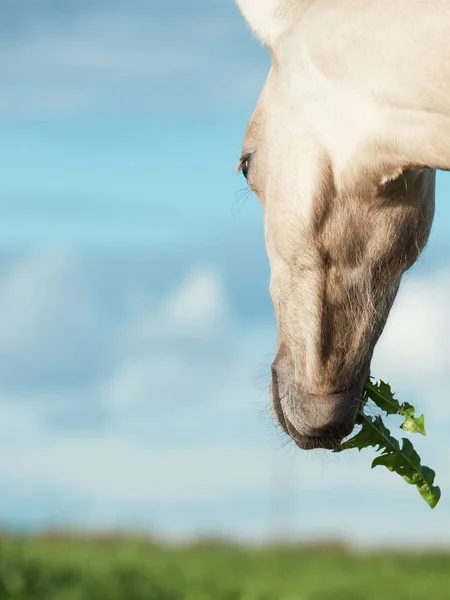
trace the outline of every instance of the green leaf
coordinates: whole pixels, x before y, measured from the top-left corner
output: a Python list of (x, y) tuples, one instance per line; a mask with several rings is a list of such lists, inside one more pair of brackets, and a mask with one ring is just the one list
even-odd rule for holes
[(346, 442), (342, 443), (337, 449), (333, 450), (338, 453), (342, 451), (355, 448), (360, 451), (368, 447), (384, 447), (387, 438), (392, 447), (399, 446), (397, 440), (391, 436), (389, 431), (384, 425), (380, 416), (373, 418), (360, 413), (362, 426), (360, 431), (353, 437)]
[(425, 425), (424, 420), (424, 415), (420, 415), (422, 416), (416, 418), (414, 417), (406, 416), (404, 423), (400, 427), (406, 432), (411, 434), (418, 433), (426, 437)]
[(400, 427), (408, 433), (419, 433), (426, 436), (424, 416), (415, 417), (415, 408), (408, 403), (400, 404), (393, 394), (390, 386), (382, 381), (377, 385), (368, 380), (365, 387), (362, 405), (357, 417), (357, 422), (361, 427), (358, 433), (348, 440), (340, 444), (334, 451), (338, 453), (346, 450), (355, 448), (359, 450), (369, 447), (374, 447), (381, 454), (372, 462), (372, 467), (383, 466), (400, 475), (408, 484), (416, 486), (420, 494), (430, 507), (434, 508), (440, 500), (441, 494), (440, 488), (434, 485), (435, 473), (432, 469), (422, 465), (420, 457), (409, 440), (404, 437), (401, 442), (392, 436), (390, 431), (384, 424), (381, 416), (372, 417), (364, 412), (369, 399), (373, 400), (378, 407), (388, 415), (400, 415), (404, 417), (404, 421)]
[(400, 404), (394, 395), (389, 384), (382, 381), (377, 385), (372, 383), (369, 378), (365, 385), (365, 391), (367, 396), (382, 410), (388, 415), (400, 415), (406, 417), (401, 427), (405, 431), (411, 434), (416, 433), (426, 436), (425, 423), (424, 416), (415, 417), (415, 408), (408, 403)]
[(394, 395), (389, 384), (387, 384), (382, 381), (377, 385), (372, 383), (369, 378), (365, 385), (365, 390), (369, 398), (374, 401), (376, 405), (388, 415), (397, 414), (401, 414), (402, 407)]
[(440, 498), (441, 494), (439, 487), (433, 485), (435, 477), (435, 472), (427, 467), (422, 467), (420, 458), (410, 441), (404, 438), (402, 446), (399, 451), (391, 452), (386, 452), (374, 460), (371, 467), (384, 466), (393, 472), (395, 472), (402, 476), (407, 483), (416, 486), (420, 494), (430, 506), (432, 509), (436, 506)]

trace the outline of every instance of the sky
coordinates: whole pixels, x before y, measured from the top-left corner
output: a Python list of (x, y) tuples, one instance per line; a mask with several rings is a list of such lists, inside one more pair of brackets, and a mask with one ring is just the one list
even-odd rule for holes
[(438, 174), (436, 217), (428, 249), (405, 281), (375, 357), (373, 375), (389, 380), (400, 399), (412, 402), (426, 415), (428, 436), (415, 441), (425, 464), (434, 468), (444, 497), (432, 512), (413, 489), (383, 468), (370, 469), (373, 453), (301, 452), (274, 427), (268, 401), (269, 373), (277, 336), (269, 292), (261, 209), (235, 171), (245, 127), (269, 68), (268, 54), (252, 36), (231, 0), (171, 0), (161, 3), (90, 0), (69, 4), (63, 0), (2, 0), (0, 48), (0, 527), (31, 531), (52, 528), (141, 531), (173, 540), (214, 535), (257, 541), (285, 535), (300, 539), (337, 538), (356, 545), (450, 545), (450, 472), (447, 467), (450, 402), (447, 396), (447, 374), (450, 368), (450, 234), (449, 175)]

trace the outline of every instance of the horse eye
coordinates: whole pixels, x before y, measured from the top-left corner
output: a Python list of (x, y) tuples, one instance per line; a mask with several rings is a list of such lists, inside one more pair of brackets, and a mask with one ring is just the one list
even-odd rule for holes
[(246, 180), (248, 177), (250, 158), (249, 155), (245, 155), (241, 157), (239, 164), (239, 169), (242, 173)]

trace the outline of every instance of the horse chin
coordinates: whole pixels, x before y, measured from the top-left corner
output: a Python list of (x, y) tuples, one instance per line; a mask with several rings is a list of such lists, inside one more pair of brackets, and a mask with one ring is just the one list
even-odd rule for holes
[(282, 428), (291, 438), (300, 449), (305, 450), (325, 449), (330, 450), (336, 449), (342, 441), (345, 438), (351, 434), (355, 426), (355, 422), (333, 428), (328, 428), (326, 432), (318, 432), (315, 434), (303, 435), (297, 431), (288, 418), (284, 417), (285, 429), (282, 425)]

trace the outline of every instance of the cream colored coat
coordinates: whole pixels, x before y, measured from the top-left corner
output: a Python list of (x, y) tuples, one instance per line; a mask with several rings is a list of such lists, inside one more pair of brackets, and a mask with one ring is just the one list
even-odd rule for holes
[(416, 260), (427, 241), (434, 213), (435, 169), (450, 169), (450, 0), (236, 0), (256, 36), (266, 44), (273, 60), (271, 70), (247, 129), (240, 164), (264, 209), (266, 245), (271, 268), (271, 290), (279, 331), (277, 354), (272, 369), (272, 403), (279, 425), (303, 448), (332, 447), (352, 430), (374, 347), (386, 322), (403, 274)]

